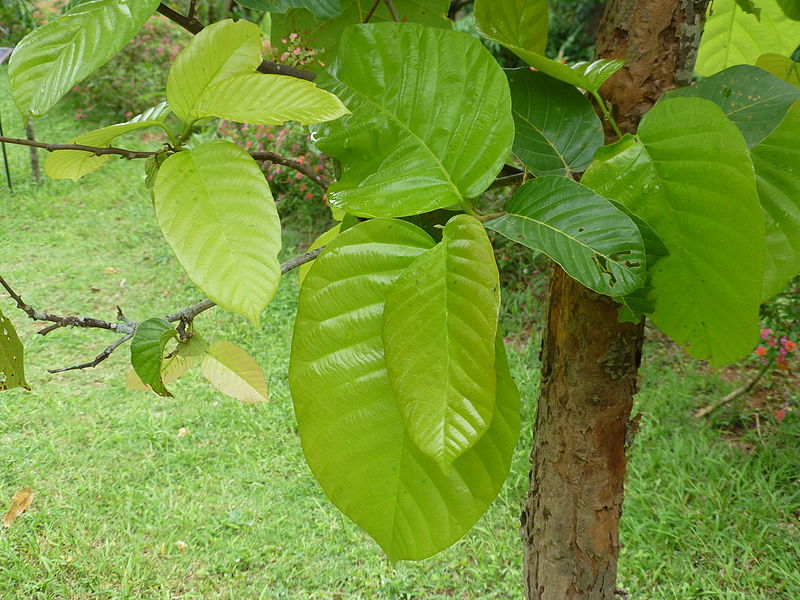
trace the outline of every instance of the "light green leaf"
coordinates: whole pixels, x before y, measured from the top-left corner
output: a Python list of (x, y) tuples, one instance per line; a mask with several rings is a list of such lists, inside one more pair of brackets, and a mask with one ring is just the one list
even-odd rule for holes
[[(338, 236), (342, 227), (342, 223), (338, 223), (337, 225), (317, 237), (314, 241), (308, 248), (309, 251), (319, 248), (327, 244)], [(298, 277), (301, 285), (314, 262), (316, 262), (313, 260), (301, 265), (298, 269)]]
[[(160, 374), (162, 384), (166, 385), (180, 378), (194, 366), (199, 359), (200, 355), (204, 354), (208, 346), (207, 342), (199, 335), (195, 334), (186, 342), (179, 342), (175, 349), (171, 352), (162, 361)], [(152, 391), (151, 387), (143, 383), (134, 368), (129, 373), (125, 381), (125, 388), (137, 391)]]
[(582, 182), (604, 196), (621, 202), (650, 225), (663, 241), (670, 254), (653, 267), (652, 280), (655, 309), (651, 319), (662, 331), (687, 348), (692, 355), (719, 365), (744, 357), (751, 351), (758, 334), (758, 315), (764, 265), (764, 224), (755, 188), (755, 176), (742, 134), (715, 104), (698, 98), (674, 98), (659, 103), (646, 114), (639, 127), (639, 141), (629, 135), (597, 155), (595, 162), (583, 176)]
[(11, 321), (0, 312), (0, 392), (18, 387), (30, 390), (30, 385), (25, 381), (24, 366), (24, 347)]
[(484, 192), (501, 168), (511, 148), (514, 133), (508, 84), (502, 70), (479, 42), (465, 34), (407, 23), (389, 23), (351, 28), (344, 34), (336, 64), (316, 79), (318, 85), (336, 94), (353, 114), (333, 122), (315, 126), (313, 136), (320, 150), (342, 162), (342, 176), (327, 190), (331, 203), (356, 216), (405, 216), (447, 207)]
[[(279, 61), (284, 62), (283, 55), (293, 56), (292, 51), (299, 47), (304, 55), (309, 55), (309, 61), (301, 67), (314, 72), (319, 72), (332, 63), (337, 53), (339, 43), (345, 29), (352, 25), (363, 23), (373, 3), (360, 0), (341, 0), (341, 14), (334, 19), (316, 17), (311, 11), (302, 8), (292, 9), (283, 14), (272, 14), (271, 45)], [(447, 18), (449, 0), (394, 0), (393, 4), (402, 22), (410, 22), (438, 28), (451, 29), (453, 24)], [(384, 2), (380, 2), (368, 23), (393, 22), (392, 17)]]
[(41, 116), (48, 112), (72, 87), (109, 60), (129, 41), (158, 6), (160, 0), (91, 0), (74, 7), (53, 21), (32, 31), (20, 41), (10, 59), (8, 74), (11, 93), (17, 106), (24, 116)]
[(186, 122), (200, 118), (195, 109), (196, 102), (207, 88), (221, 81), (237, 75), (254, 73), (262, 61), (260, 30), (256, 24), (243, 20), (235, 21), (227, 19), (208, 26), (195, 36), (176, 58), (170, 70), (167, 81), (167, 100), (175, 114)]
[(703, 32), (695, 69), (700, 75), (709, 76), (731, 66), (739, 64), (754, 64), (760, 55), (767, 53), (775, 53), (788, 56), (795, 50), (800, 42), (800, 23), (789, 19), (774, 1), (758, 3), (761, 10), (760, 19), (741, 10), (735, 0), (714, 0)]
[(269, 397), (267, 384), (263, 371), (256, 361), (243, 349), (230, 342), (224, 341), (219, 341), (212, 344), (208, 349), (201, 363), (201, 369), (204, 376), (211, 384), (221, 392), (232, 398), (245, 402), (255, 403), (268, 401)]
[(426, 558), (455, 542), (475, 523), (495, 497), (505, 479), (519, 431), (518, 392), (510, 378), (501, 340), (496, 350), (497, 388), (496, 410), (490, 426), (479, 442), (455, 460), (447, 474), (409, 439), (386, 369), (382, 336), (384, 303), (395, 281), (413, 260), (435, 244), (420, 228), (403, 221), (378, 219), (361, 223), (340, 234), (319, 257), (301, 289), (290, 364), (289, 377), (304, 452), (313, 473), (330, 499), (379, 543), (392, 560)]
[(156, 215), (165, 238), (192, 281), (212, 300), (222, 307), (247, 317), (254, 326), (258, 326), (260, 314), (274, 295), (280, 279), (280, 266), (277, 256), (280, 249), (280, 223), (270, 190), (258, 165), (245, 151), (230, 142), (218, 140), (204, 143), (192, 150), (181, 151), (169, 157), (160, 168), (153, 189)]
[(165, 352), (165, 347), (168, 341), (178, 336), (177, 330), (168, 322), (160, 318), (152, 318), (140, 323), (137, 327), (131, 343), (131, 362), (134, 369), (143, 384), (150, 387), (158, 395), (171, 397), (172, 395), (166, 388), (162, 379), (162, 362)]
[(540, 54), (544, 54), (547, 40), (548, 26), (548, 0), (480, 0), (475, 2), (474, 12), (476, 23), (480, 23), (481, 33), (486, 37), (497, 41), (505, 45), (501, 40), (505, 40), (518, 47)]
[(317, 87), (314, 83), (292, 77), (280, 75), (268, 75), (257, 73), (235, 76), (221, 81), (206, 88), (195, 103), (194, 114), (199, 117), (213, 116), (244, 123), (267, 125), (278, 125), (288, 121), (295, 121), (305, 124), (316, 123), (336, 119), (349, 113), (340, 100), (334, 95)]
[(796, 62), (788, 57), (773, 53), (767, 53), (760, 56), (756, 62), (756, 66), (770, 73), (774, 76), (795, 86), (800, 88), (800, 63)]
[(457, 215), (445, 225), (442, 242), (416, 259), (399, 277), (387, 295), (383, 320), (383, 338), (387, 371), (408, 435), (417, 446), (446, 472), (453, 462), (480, 439), (488, 428), (495, 410), (496, 384), (494, 342), (500, 303), (499, 276), (492, 246), (481, 223), (472, 216)]
[(514, 152), (535, 175), (557, 174), (568, 175), (573, 172), (582, 172), (588, 167), (596, 150), (604, 143), (604, 134), (601, 122), (588, 100), (572, 86), (559, 81), (541, 73), (522, 68), (507, 71), (510, 86), (515, 129)]
[(730, 120), (734, 122), (744, 135), (747, 145), (751, 148), (763, 140), (783, 119), (787, 111), (800, 96), (800, 89), (771, 75), (762, 69), (748, 65), (737, 65), (726, 69), (697, 84), (676, 89), (664, 95), (662, 99), (678, 97), (697, 97), (709, 100), (718, 105)]
[(507, 214), (486, 223), (486, 227), (530, 248), (544, 252), (560, 265), (570, 276), (596, 292), (612, 296), (622, 296), (643, 285), (645, 277), (645, 250), (639, 229), (629, 217), (610, 202), (586, 187), (568, 178), (551, 175), (529, 181), (516, 191), (508, 205)]
[[(162, 126), (163, 121), (169, 113), (169, 107), (165, 102), (160, 104), (124, 123), (112, 125), (101, 129), (82, 134), (70, 140), (69, 144), (78, 144), (96, 147), (109, 147), (116, 138), (124, 134), (141, 129), (156, 126)], [(46, 174), (53, 179), (71, 179), (75, 181), (81, 177), (100, 168), (110, 159), (111, 155), (95, 155), (90, 152), (75, 150), (58, 150), (49, 155), (45, 160), (44, 167)]]
[(766, 300), (783, 290), (786, 285), (800, 270), (800, 105), (795, 105), (789, 112), (783, 122), (760, 144), (750, 151), (756, 174), (758, 193), (764, 212), (766, 224), (766, 258), (764, 284), (762, 299)]

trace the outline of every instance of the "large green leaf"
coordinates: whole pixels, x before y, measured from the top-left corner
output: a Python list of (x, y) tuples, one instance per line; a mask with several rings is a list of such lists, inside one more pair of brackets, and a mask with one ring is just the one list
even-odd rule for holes
[[(109, 147), (116, 138), (124, 134), (137, 130), (154, 126), (163, 127), (163, 121), (169, 113), (169, 107), (165, 102), (160, 104), (124, 123), (112, 125), (98, 130), (82, 134), (72, 139), (69, 143), (86, 145), (96, 147)], [(112, 155), (96, 155), (90, 152), (75, 150), (60, 150), (54, 152), (47, 157), (44, 163), (44, 170), (51, 179), (71, 179), (75, 181), (81, 177), (100, 168), (110, 159)]]
[(778, 4), (783, 11), (785, 15), (794, 20), (800, 21), (800, 0), (777, 0)]
[(675, 98), (659, 103), (646, 114), (639, 127), (639, 141), (629, 135), (599, 154), (581, 181), (604, 196), (621, 202), (648, 223), (662, 239), (670, 254), (653, 267), (652, 280), (655, 310), (651, 317), (654, 323), (698, 358), (707, 359), (718, 365), (736, 360), (750, 353), (758, 334), (758, 311), (761, 294), (764, 258), (764, 225), (755, 187), (755, 176), (742, 134), (715, 104), (699, 98)]
[(514, 152), (535, 175), (558, 174), (569, 175), (574, 172), (582, 172), (588, 167), (596, 150), (604, 143), (603, 126), (587, 98), (573, 87), (541, 73), (522, 68), (507, 71), (511, 91), (512, 107), (515, 126)]
[(230, 397), (245, 402), (263, 402), (269, 400), (268, 387), (264, 373), (260, 366), (245, 350), (230, 342), (224, 341), (219, 341), (212, 344), (207, 350), (200, 365), (204, 377), (216, 388), (221, 392)]
[(18, 387), (30, 390), (30, 387), (26, 381), (24, 371), (24, 347), (11, 321), (0, 312), (0, 392)]
[(316, 123), (335, 119), (350, 113), (335, 95), (317, 87), (314, 83), (289, 76), (254, 73), (235, 76), (221, 81), (206, 88), (195, 103), (194, 114), (200, 117), (212, 116), (245, 123), (268, 125), (277, 125), (289, 121), (295, 121), (305, 124)]
[(611, 296), (622, 296), (643, 285), (645, 277), (645, 250), (639, 229), (629, 217), (610, 202), (586, 187), (568, 178), (551, 175), (529, 181), (516, 191), (507, 208), (507, 214), (486, 223), (486, 227), (530, 248), (542, 251), (562, 266), (569, 275), (594, 291)]
[(195, 120), (202, 116), (196, 112), (196, 103), (207, 88), (232, 76), (254, 73), (262, 61), (260, 31), (259, 26), (244, 20), (235, 21), (227, 19), (208, 26), (195, 36), (176, 58), (170, 70), (167, 81), (167, 100), (175, 114), (185, 121)]
[(767, 299), (781, 291), (800, 270), (800, 105), (795, 105), (780, 125), (760, 144), (751, 150), (751, 156), (755, 167), (759, 197), (765, 213), (767, 256), (765, 267), (763, 299)]
[(736, 65), (716, 74), (697, 84), (676, 89), (663, 96), (662, 99), (677, 97), (697, 97), (710, 100), (718, 105), (728, 117), (732, 121), (738, 126), (750, 148), (762, 141), (783, 119), (787, 111), (800, 96), (800, 89), (777, 78), (760, 68), (748, 65)]
[(194, 149), (173, 154), (163, 164), (158, 172), (153, 190), (156, 215), (165, 238), (192, 281), (212, 300), (224, 308), (243, 315), (257, 326), (261, 313), (276, 291), (280, 277), (280, 266), (277, 256), (280, 249), (280, 223), (270, 190), (258, 165), (245, 151), (230, 142), (219, 140), (204, 143)]
[[(319, 248), (326, 245), (338, 236), (342, 228), (342, 223), (337, 223), (336, 225), (316, 238), (308, 248), (309, 251)], [(315, 260), (302, 264), (298, 269), (298, 278), (301, 285), (313, 264), (314, 264)]]
[(330, 202), (356, 216), (401, 216), (421, 213), (452, 205), (484, 192), (500, 170), (512, 146), (514, 132), (508, 83), (498, 64), (477, 40), (461, 33), (406, 23), (388, 23), (351, 28), (344, 34), (336, 64), (316, 79), (319, 86), (336, 94), (353, 114), (336, 121), (315, 126), (314, 135), (319, 149), (342, 162), (342, 177), (328, 188)]
[(482, 1), (478, 0), (475, 4), (474, 14), (476, 22), (480, 24), (481, 32), (485, 37), (499, 41), (506, 40), (518, 47), (543, 55), (546, 47), (548, 28), (548, 0), (500, 0)]
[(162, 360), (164, 356), (166, 344), (172, 339), (178, 336), (177, 330), (168, 322), (160, 318), (151, 318), (138, 325), (131, 343), (131, 362), (134, 369), (143, 384), (149, 387), (160, 396), (172, 396), (165, 386), (162, 377)]
[[(303, 49), (303, 54), (311, 54), (310, 61), (302, 67), (317, 73), (332, 63), (336, 55), (341, 36), (347, 27), (364, 22), (373, 3), (362, 0), (341, 0), (341, 14), (332, 20), (315, 16), (311, 11), (303, 8), (289, 10), (284, 14), (272, 14), (271, 44), (279, 60), (283, 55), (294, 56), (292, 52), (297, 48)], [(450, 4), (448, 0), (394, 0), (393, 4), (401, 21), (417, 23), (432, 27), (451, 29), (452, 25), (446, 16)], [(369, 23), (379, 23), (394, 21), (385, 3), (381, 1), (370, 18)]]
[(12, 95), (19, 110), (26, 116), (40, 116), (48, 112), (72, 87), (109, 60), (129, 41), (158, 6), (160, 0), (92, 0), (76, 6), (50, 23), (36, 29), (22, 39), (16, 47), (10, 59), (8, 75)]
[(800, 22), (794, 21), (787, 17), (774, 0), (758, 3), (761, 12), (760, 17), (743, 11), (734, 0), (714, 0), (703, 33), (696, 63), (696, 70), (700, 75), (709, 76), (731, 66), (739, 64), (753, 64), (763, 53), (775, 53), (788, 56), (795, 50), (800, 42)]
[[(315, 15), (321, 18), (328, 19), (332, 19), (341, 14), (341, 0), (258, 0), (259, 4), (263, 6), (262, 10), (267, 10), (273, 13), (281, 13), (293, 8), (306, 8)], [(244, 1), (238, 0), (241, 3), (247, 5)], [(254, 0), (247, 0), (251, 2)]]
[(756, 62), (756, 66), (770, 73), (776, 77), (797, 87), (800, 87), (800, 64), (788, 57), (773, 53), (767, 53), (760, 56)]
[(408, 435), (417, 446), (447, 471), (452, 462), (478, 441), (488, 428), (495, 410), (496, 384), (494, 343), (500, 302), (499, 277), (492, 246), (481, 223), (472, 216), (459, 215), (452, 218), (445, 226), (441, 242), (415, 260), (397, 279), (386, 298), (383, 327), (386, 367)]
[(425, 558), (455, 542), (475, 523), (495, 497), (507, 475), (519, 428), (518, 395), (509, 375), (502, 344), (499, 340), (495, 362), (498, 375), (496, 409), (491, 424), (479, 442), (455, 460), (446, 474), (435, 461), (418, 449), (405, 431), (404, 423), (387, 373), (382, 336), (384, 303), (395, 281), (416, 258), (435, 244), (420, 228), (403, 221), (379, 219), (361, 223), (340, 234), (321, 255), (307, 277), (301, 290), (292, 348), (289, 376), (303, 448), (311, 469), (331, 500), (350, 518), (366, 530), (393, 560)]

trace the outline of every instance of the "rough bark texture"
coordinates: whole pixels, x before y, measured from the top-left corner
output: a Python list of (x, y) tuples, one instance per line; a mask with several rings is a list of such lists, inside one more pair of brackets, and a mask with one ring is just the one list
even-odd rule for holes
[[(618, 304), (585, 288), (556, 267), (548, 291), (548, 320), (542, 347), (542, 388), (538, 406), (529, 495), (521, 517), (521, 531), (525, 545), (525, 586), (528, 600), (562, 600), (573, 599), (610, 600), (615, 597), (617, 560), (619, 555), (618, 525), (622, 510), (624, 476), (627, 464), (625, 444), (642, 347), (643, 325), (617, 323)], [(600, 90), (612, 105), (622, 132), (634, 132), (641, 117), (664, 92), (688, 82), (693, 66), (708, 0), (609, 0), (601, 23), (597, 41), (598, 57), (624, 59), (627, 65)]]

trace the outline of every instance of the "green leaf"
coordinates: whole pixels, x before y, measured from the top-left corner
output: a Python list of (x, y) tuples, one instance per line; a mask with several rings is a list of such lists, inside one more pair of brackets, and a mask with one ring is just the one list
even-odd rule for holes
[(777, 0), (778, 5), (787, 17), (796, 21), (800, 21), (800, 1), (796, 0)]
[(403, 221), (378, 219), (361, 223), (340, 234), (319, 257), (301, 289), (289, 373), (289, 378), (304, 451), (311, 469), (330, 499), (379, 543), (392, 560), (426, 558), (455, 542), (475, 523), (495, 497), (507, 475), (513, 450), (519, 433), (519, 403), (516, 389), (510, 378), (502, 343), (499, 339), (495, 359), (497, 374), (496, 410), (489, 427), (480, 440), (452, 463), (447, 473), (417, 448), (406, 432), (400, 411), (387, 374), (382, 337), (384, 303), (395, 281), (413, 260), (435, 244), (421, 229)]
[(230, 342), (224, 341), (219, 341), (212, 344), (206, 352), (201, 364), (201, 369), (204, 376), (212, 385), (225, 395), (240, 401), (253, 403), (268, 401), (269, 397), (267, 384), (263, 371), (256, 361), (243, 349)]
[(458, 32), (428, 28), (406, 22), (352, 27), (342, 38), (339, 57), (330, 70), (317, 77), (317, 84), (340, 97), (352, 114), (333, 122), (315, 126), (313, 137), (319, 149), (342, 162), (342, 177), (327, 190), (331, 203), (356, 216), (400, 216), (417, 214), (452, 205), (484, 192), (501, 168), (511, 148), (514, 133), (508, 84), (502, 70), (478, 41)]
[(622, 296), (643, 285), (645, 278), (645, 251), (641, 235), (637, 226), (627, 215), (607, 200), (583, 185), (564, 177), (549, 175), (529, 181), (516, 191), (508, 205), (507, 214), (486, 223), (486, 227), (530, 248), (544, 252), (560, 265), (572, 277), (587, 287), (599, 293), (614, 296)]
[(789, 112), (783, 122), (760, 144), (750, 151), (756, 174), (758, 192), (765, 215), (766, 227), (766, 256), (763, 301), (780, 292), (800, 270), (800, 153), (800, 105), (796, 104)]
[(518, 47), (543, 55), (546, 47), (548, 28), (548, 0), (480, 0), (475, 2), (474, 12), (476, 23), (480, 23), (481, 32), (485, 37), (504, 43), (500, 40), (505, 40)]
[(710, 13), (704, 28), (695, 68), (700, 75), (709, 76), (731, 66), (739, 64), (752, 64), (764, 53), (775, 53), (788, 56), (796, 49), (800, 40), (800, 23), (789, 19), (775, 2), (758, 3), (761, 8), (760, 20), (753, 14), (749, 14), (740, 9), (735, 0), (714, 0)]
[(222, 307), (247, 317), (254, 326), (258, 326), (260, 314), (274, 295), (280, 279), (280, 266), (277, 256), (280, 249), (280, 223), (270, 190), (258, 165), (244, 150), (227, 141), (217, 140), (204, 143), (192, 150), (181, 151), (169, 157), (160, 168), (153, 189), (156, 215), (166, 240), (192, 281), (212, 300)]
[(800, 89), (771, 75), (762, 69), (748, 65), (738, 65), (729, 68), (695, 85), (688, 86), (674, 90), (664, 95), (662, 99), (678, 97), (698, 97), (712, 101), (720, 107), (729, 119), (735, 123), (745, 137), (748, 147), (752, 148), (764, 139), (783, 119), (787, 111), (800, 96)]
[(747, 13), (752, 14), (760, 21), (761, 9), (751, 0), (736, 0), (736, 3), (741, 10)]
[[(338, 236), (342, 227), (342, 223), (338, 223), (337, 225), (317, 237), (312, 244), (308, 247), (308, 251), (314, 250), (327, 244)], [(298, 269), (298, 276), (301, 286), (311, 267), (315, 261), (313, 260), (301, 265)]]
[(654, 323), (677, 342), (686, 346), (692, 355), (719, 365), (744, 357), (751, 351), (758, 334), (758, 311), (761, 294), (764, 258), (764, 224), (756, 192), (754, 172), (741, 132), (725, 116), (721, 109), (709, 101), (696, 98), (674, 98), (659, 103), (646, 114), (639, 127), (639, 141), (629, 135), (598, 154), (593, 165), (583, 176), (582, 182), (604, 196), (621, 202), (650, 225), (663, 241), (670, 254), (654, 266), (652, 274), (653, 296), (655, 300)]
[(773, 53), (767, 53), (760, 56), (756, 62), (756, 66), (770, 73), (776, 77), (797, 87), (800, 87), (800, 63), (796, 62), (788, 57)]
[[(192, 368), (199, 359), (200, 355), (204, 354), (209, 344), (200, 336), (195, 334), (186, 342), (179, 342), (177, 346), (162, 362), (160, 371), (161, 381), (164, 386), (180, 378)], [(129, 373), (125, 381), (126, 388), (137, 391), (152, 391), (151, 386), (144, 384), (134, 368)]]
[(256, 24), (243, 20), (235, 21), (227, 19), (208, 26), (195, 36), (176, 58), (170, 70), (167, 81), (167, 100), (175, 114), (186, 122), (201, 118), (196, 109), (196, 103), (206, 89), (219, 82), (234, 76), (254, 73), (262, 61), (260, 30)]
[(162, 379), (162, 361), (165, 351), (165, 347), (168, 341), (178, 336), (177, 330), (168, 322), (160, 318), (152, 318), (140, 323), (137, 327), (131, 343), (131, 362), (134, 369), (143, 384), (149, 387), (159, 395), (171, 397), (172, 395), (166, 388)]
[(11, 321), (0, 312), (0, 392), (18, 387), (28, 390), (32, 389), (25, 380), (24, 367), (24, 347)]
[(10, 59), (8, 74), (11, 93), (17, 106), (24, 116), (41, 116), (48, 112), (72, 87), (109, 60), (129, 41), (158, 6), (160, 0), (91, 0), (74, 7), (53, 21), (32, 31), (20, 41)]
[(568, 175), (574, 172), (582, 172), (588, 167), (596, 150), (604, 143), (604, 134), (601, 122), (588, 100), (575, 88), (541, 73), (522, 68), (507, 71), (509, 81), (515, 127), (514, 152), (535, 175), (557, 174)]
[(457, 215), (445, 225), (442, 242), (420, 256), (401, 274), (387, 295), (383, 320), (383, 339), (387, 372), (408, 434), (417, 447), (447, 471), (453, 462), (480, 439), (488, 428), (495, 410), (496, 384), (494, 342), (500, 303), (499, 276), (492, 246), (481, 223), (472, 216)]
[[(301, 67), (314, 72), (319, 72), (332, 63), (337, 54), (338, 46), (343, 33), (347, 27), (364, 22), (373, 3), (360, 0), (341, 0), (341, 14), (334, 19), (316, 17), (311, 11), (302, 8), (289, 10), (284, 14), (272, 14), (271, 45), (277, 59), (282, 62), (289, 57), (295, 48), (300, 48), (304, 55), (309, 55), (309, 61)], [(402, 22), (410, 22), (438, 28), (451, 29), (453, 24), (446, 17), (449, 6), (449, 0), (394, 0), (393, 4)], [(392, 17), (384, 2), (380, 3), (368, 22), (373, 23), (393, 22)]]
[(316, 16), (325, 19), (333, 19), (341, 14), (340, 0), (243, 0), (236, 0), (241, 4), (262, 10), (267, 10), (273, 13), (282, 13), (292, 8), (305, 8)]
[[(67, 143), (78, 144), (96, 147), (109, 147), (116, 138), (124, 134), (141, 129), (156, 126), (163, 126), (163, 121), (170, 112), (167, 103), (162, 103), (124, 123), (112, 125), (104, 128), (79, 135)], [(76, 150), (58, 150), (49, 155), (45, 160), (44, 167), (46, 174), (53, 179), (71, 179), (75, 181), (81, 177), (100, 168), (110, 159), (111, 155), (95, 155), (91, 152)]]
[(278, 125), (288, 121), (295, 121), (305, 124), (316, 123), (336, 119), (349, 113), (340, 100), (334, 95), (317, 87), (314, 83), (292, 77), (280, 75), (268, 75), (257, 73), (235, 76), (221, 81), (206, 88), (196, 101), (193, 114), (199, 117), (213, 116), (244, 123), (267, 125)]

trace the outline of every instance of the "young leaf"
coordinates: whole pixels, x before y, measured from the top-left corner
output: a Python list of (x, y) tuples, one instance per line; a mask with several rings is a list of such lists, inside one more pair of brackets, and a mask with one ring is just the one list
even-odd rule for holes
[(768, 299), (782, 290), (786, 285), (800, 270), (800, 179), (797, 175), (800, 162), (800, 104), (796, 104), (789, 112), (783, 122), (762, 142), (750, 151), (755, 169), (759, 197), (764, 211), (766, 226), (766, 258), (764, 284), (762, 300)]
[[(169, 113), (169, 107), (165, 102), (160, 104), (124, 123), (112, 125), (98, 130), (82, 134), (70, 140), (70, 144), (79, 144), (97, 147), (109, 147), (116, 138), (124, 134), (137, 130), (154, 126), (162, 126), (163, 121)], [(44, 168), (48, 176), (53, 179), (71, 179), (75, 181), (81, 177), (102, 167), (112, 157), (108, 155), (95, 155), (90, 152), (77, 150), (60, 150), (52, 153), (45, 159)]]
[(167, 81), (167, 100), (175, 114), (185, 121), (197, 120), (200, 116), (195, 109), (195, 104), (206, 89), (214, 84), (234, 76), (254, 73), (262, 61), (260, 31), (259, 26), (244, 20), (235, 21), (227, 19), (208, 26), (195, 36), (176, 58), (170, 70)]
[(530, 248), (544, 252), (563, 267), (569, 275), (587, 287), (599, 293), (612, 296), (622, 296), (645, 284), (645, 250), (639, 229), (629, 217), (610, 202), (583, 185), (564, 177), (551, 175), (529, 181), (516, 191), (507, 208), (507, 214), (486, 223), (486, 227)]
[(0, 392), (18, 387), (29, 390), (31, 389), (25, 379), (24, 370), (24, 347), (11, 321), (0, 312)]
[(449, 470), (452, 462), (478, 441), (488, 428), (495, 410), (496, 385), (494, 341), (500, 303), (499, 276), (492, 246), (481, 223), (472, 216), (457, 215), (445, 225), (442, 242), (416, 259), (398, 278), (387, 295), (383, 320), (383, 339), (387, 372), (409, 437), (427, 455), (434, 459), (444, 471)]
[(346, 515), (366, 530), (393, 560), (426, 558), (455, 542), (477, 521), (497, 494), (507, 474), (519, 430), (519, 402), (500, 339), (496, 351), (497, 388), (496, 411), (482, 439), (456, 459), (447, 473), (417, 448), (408, 435), (386, 371), (382, 333), (384, 303), (395, 281), (414, 259), (435, 245), (425, 232), (404, 221), (379, 219), (364, 222), (343, 232), (321, 254), (301, 290), (292, 347), (289, 377), (304, 452), (311, 469), (327, 495)]
[(573, 87), (546, 75), (526, 68), (507, 70), (511, 92), (512, 108), (515, 126), (514, 152), (533, 173), (538, 176), (549, 174), (569, 175), (574, 172), (582, 172), (588, 167), (595, 152), (604, 142), (603, 126), (587, 98)]
[(231, 342), (219, 341), (213, 343), (208, 349), (201, 363), (201, 369), (204, 376), (211, 384), (221, 392), (232, 398), (245, 402), (264, 402), (269, 400), (267, 383), (263, 371), (256, 361), (245, 351)]
[[(271, 46), (278, 57), (291, 52), (296, 48), (300, 48), (309, 56), (307, 64), (303, 64), (302, 68), (315, 72), (319, 72), (332, 63), (337, 53), (339, 43), (345, 28), (364, 22), (373, 3), (360, 0), (340, 0), (341, 14), (335, 18), (318, 17), (310, 10), (303, 8), (292, 9), (283, 14), (272, 13)], [(446, 17), (449, 6), (449, 0), (393, 0), (393, 5), (401, 21), (417, 23), (431, 27), (451, 29), (453, 23)], [(379, 2), (376, 9), (369, 19), (369, 23), (393, 22), (393, 17), (384, 2)]]
[(153, 189), (156, 215), (165, 238), (192, 281), (212, 300), (224, 308), (245, 316), (257, 327), (261, 313), (273, 296), (280, 280), (280, 266), (277, 256), (280, 249), (280, 222), (269, 187), (258, 165), (244, 150), (227, 141), (217, 140), (204, 143), (190, 151), (181, 151), (169, 157), (160, 168)]
[(428, 28), (408, 23), (387, 23), (353, 28), (344, 33), (337, 62), (315, 80), (319, 86), (336, 94), (353, 114), (337, 121), (315, 126), (314, 135), (319, 149), (342, 162), (343, 176), (329, 187), (330, 202), (357, 216), (405, 216), (457, 204), (465, 198), (477, 196), (488, 187), (506, 159), (514, 138), (509, 88), (502, 70), (477, 40), (457, 32)]
[(771, 75), (760, 68), (748, 65), (738, 65), (726, 69), (697, 84), (676, 89), (664, 95), (662, 99), (678, 97), (697, 97), (709, 100), (717, 104), (742, 132), (749, 148), (758, 144), (782, 121), (787, 111), (796, 100), (800, 99), (800, 89)]
[(317, 123), (335, 119), (350, 113), (335, 95), (317, 87), (314, 83), (292, 77), (279, 75), (268, 75), (257, 73), (235, 76), (221, 81), (206, 88), (195, 103), (194, 114), (199, 117), (213, 116), (244, 123), (267, 125), (275, 125), (290, 121), (296, 121), (305, 124)]
[[(199, 335), (196, 334), (185, 343), (179, 343), (175, 350), (171, 352), (169, 358), (162, 360), (161, 370), (160, 374), (162, 383), (166, 385), (178, 379), (191, 369), (196, 363), (201, 355), (205, 353), (208, 345)], [(126, 378), (125, 383), (126, 388), (138, 391), (152, 391), (151, 387), (143, 383), (135, 370), (131, 370)]]
[(742, 10), (737, 4), (736, 0), (714, 0), (705, 25), (695, 68), (697, 73), (707, 77), (728, 67), (739, 64), (753, 64), (763, 53), (775, 53), (788, 56), (795, 50), (800, 40), (800, 23), (787, 17), (774, 1), (758, 3), (762, 13), (759, 18)]
[(490, 2), (478, 0), (475, 4), (474, 12), (476, 23), (480, 23), (481, 33), (486, 37), (497, 41), (504, 45), (504, 39), (513, 45), (543, 55), (546, 47), (548, 28), (548, 0), (494, 0)]
[(4, 524), (5, 528), (9, 528), (15, 519), (27, 510), (33, 500), (34, 494), (31, 488), (25, 488), (19, 489), (13, 496), (11, 506), (4, 516)]
[[(313, 243), (309, 246), (308, 251), (313, 250), (324, 246), (337, 237), (341, 231), (342, 223), (338, 223), (334, 227), (318, 236)], [(298, 269), (298, 277), (301, 285), (314, 262), (313, 260), (301, 265)]]
[(770, 73), (774, 76), (795, 86), (800, 88), (800, 64), (788, 57), (773, 53), (767, 53), (760, 56), (756, 62), (756, 66)]
[(131, 363), (142, 383), (149, 387), (160, 396), (172, 396), (172, 394), (167, 390), (161, 377), (162, 371), (162, 361), (165, 351), (165, 347), (168, 341), (178, 336), (177, 330), (168, 322), (159, 318), (151, 318), (139, 324), (137, 328), (131, 343)]
[(598, 152), (594, 162), (581, 181), (603, 196), (619, 201), (647, 222), (664, 242), (669, 254), (653, 267), (652, 280), (655, 309), (651, 317), (655, 324), (697, 358), (706, 359), (717, 365), (737, 360), (749, 353), (758, 334), (758, 315), (764, 265), (764, 224), (756, 192), (753, 168), (741, 133), (715, 104), (698, 98), (675, 98), (659, 103), (646, 114), (639, 127), (639, 141), (628, 135), (615, 145)]
[(24, 116), (41, 116), (48, 112), (73, 86), (109, 60), (129, 41), (158, 6), (160, 0), (91, 0), (74, 7), (53, 21), (32, 31), (20, 41), (10, 59), (8, 74), (11, 93), (17, 106)]

